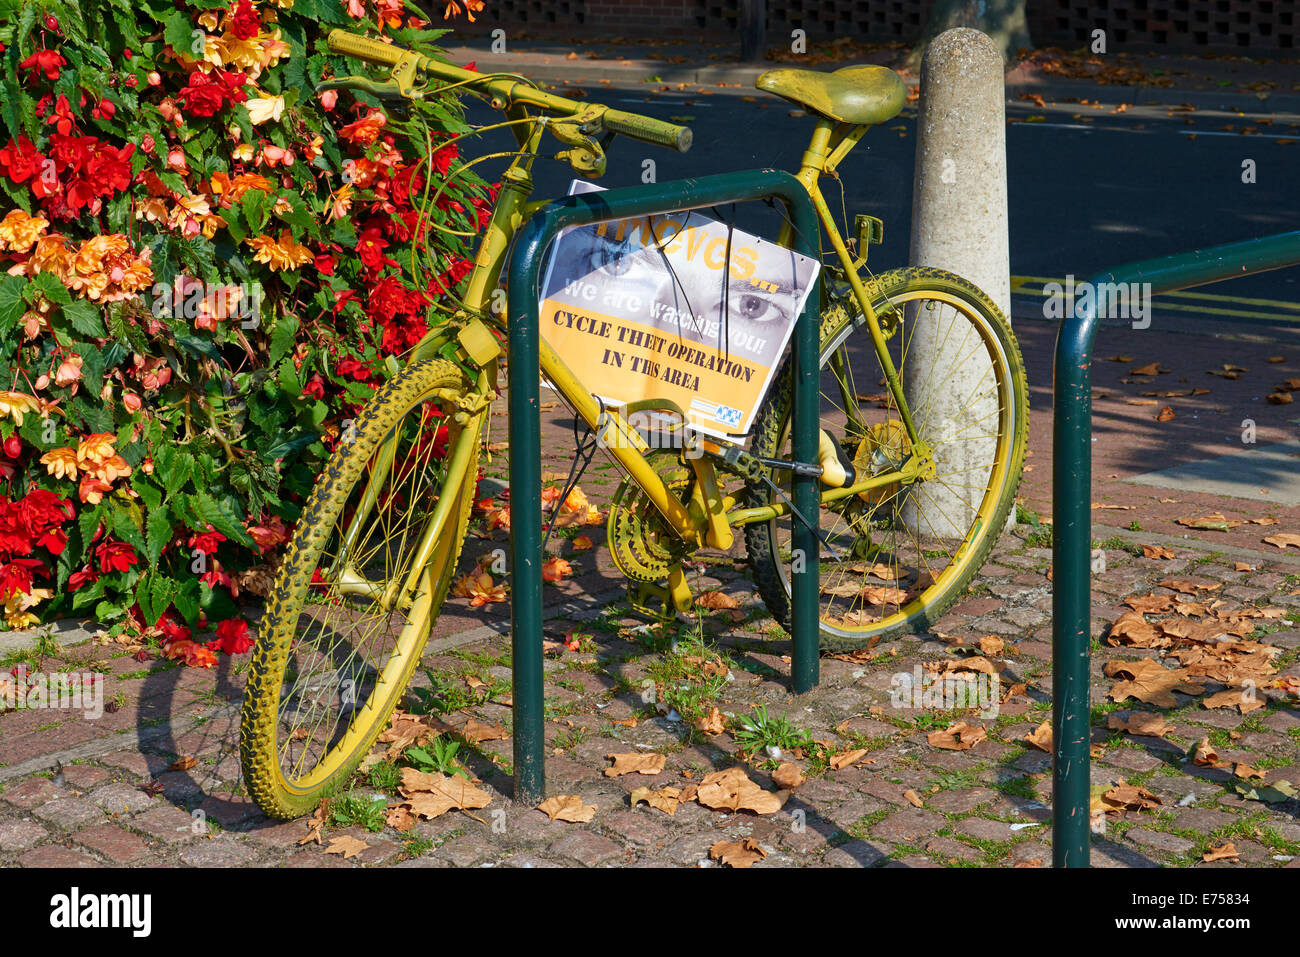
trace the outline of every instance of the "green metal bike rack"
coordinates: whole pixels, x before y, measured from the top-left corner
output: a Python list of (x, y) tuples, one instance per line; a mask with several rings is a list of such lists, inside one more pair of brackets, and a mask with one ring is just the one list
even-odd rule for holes
[(1061, 323), (1054, 358), (1053, 513), (1053, 724), (1054, 746), (1053, 781), (1053, 855), (1055, 867), (1081, 868), (1089, 866), (1089, 740), (1090, 732), (1089, 657), (1091, 594), (1091, 357), (1099, 321), (1108, 314), (1112, 294), (1123, 284), (1149, 284), (1153, 295), (1288, 266), (1300, 265), (1300, 230), (1282, 234), (1130, 263), (1096, 275), (1090, 281), (1094, 294), (1090, 301)]
[[(776, 170), (756, 170), (575, 195), (550, 202), (534, 213), (518, 234), (509, 267), (508, 358), (511, 525), (514, 797), (517, 802), (536, 804), (544, 795), (542, 624), (542, 572), (539, 365), (539, 281), (546, 250), (560, 229), (736, 202), (771, 198), (783, 201), (793, 227), (793, 250), (819, 258), (820, 227), (811, 198), (793, 174)], [(805, 555), (804, 572), (792, 575), (792, 682), (795, 693), (807, 692), (818, 682), (818, 538), (814, 532), (795, 521), (792, 547)], [(816, 462), (818, 439), (819, 293), (814, 288), (793, 334), (793, 455), (796, 461)], [(815, 477), (794, 477), (793, 504), (803, 515), (818, 515), (819, 489)]]

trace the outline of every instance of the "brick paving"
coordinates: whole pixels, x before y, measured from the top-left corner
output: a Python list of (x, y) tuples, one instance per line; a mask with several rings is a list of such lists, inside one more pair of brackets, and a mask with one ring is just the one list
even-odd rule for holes
[[(112, 645), (78, 644), (38, 663), (41, 669), (106, 672), (106, 696), (125, 703), (94, 721), (75, 712), (11, 711), (0, 715), (0, 866), (385, 867), (709, 866), (714, 844), (752, 839), (766, 854), (759, 867), (1051, 866), (1051, 757), (1025, 740), (1051, 713), (1051, 554), (1045, 531), (1022, 523), (1005, 536), (967, 595), (928, 633), (883, 643), (858, 660), (822, 658), (820, 687), (797, 699), (788, 694), (789, 644), (770, 621), (735, 555), (713, 555), (691, 575), (696, 593), (717, 587), (737, 599), (740, 609), (709, 614), (701, 626), (706, 644), (731, 673), (711, 701), (726, 715), (746, 716), (762, 705), (828, 746), (827, 754), (864, 749), (860, 760), (837, 771), (808, 753), (792, 759), (807, 776), (774, 814), (730, 813), (684, 803), (671, 815), (629, 798), (634, 787), (683, 787), (714, 771), (741, 765), (764, 791), (777, 792), (767, 754), (745, 757), (731, 731), (712, 736), (693, 731), (673, 709), (642, 700), (647, 680), (661, 682), (682, 655), (630, 616), (599, 527), (585, 529), (598, 547), (577, 553), (570, 538), (556, 538), (550, 548), (573, 562), (575, 578), (546, 586), (546, 637), (555, 641), (576, 629), (591, 637), (581, 651), (548, 651), (546, 668), (548, 794), (577, 794), (597, 811), (589, 823), (550, 822), (541, 811), (512, 804), (509, 739), (461, 746), (467, 767), (493, 799), (472, 815), (455, 810), (406, 832), (327, 826), (324, 845), (306, 843), (305, 823), (269, 821), (243, 795), (237, 756), (238, 710), (248, 658), (222, 658), (218, 670), (198, 671), (127, 657)], [(1093, 578), (1093, 784), (1103, 790), (1122, 782), (1147, 789), (1160, 804), (1109, 818), (1091, 847), (1094, 867), (1300, 867), (1300, 803), (1293, 797), (1273, 803), (1244, 796), (1236, 762), (1259, 772), (1252, 784), (1300, 786), (1300, 701), (1282, 687), (1260, 687), (1264, 707), (1245, 715), (1201, 703), (1224, 686), (1209, 682), (1202, 696), (1175, 692), (1173, 706), (1108, 701), (1107, 662), (1159, 657), (1159, 650), (1109, 645), (1103, 638), (1131, 595), (1174, 595), (1156, 583), (1174, 576), (1201, 583), (1229, 609), (1280, 608), (1253, 636), (1273, 648), (1277, 682), (1300, 678), (1300, 551), (1263, 544), (1264, 534), (1300, 531), (1298, 510), (1125, 484), (1135, 474), (1224, 451), (1221, 433), (1240, 422), (1244, 403), (1255, 411), (1260, 444), (1287, 438), (1289, 408), (1253, 401), (1253, 393), (1300, 371), (1300, 353), (1266, 367), (1278, 345), (1171, 336), (1143, 339), (1138, 331), (1108, 330), (1097, 355), (1134, 354), (1133, 366), (1160, 358), (1175, 389), (1226, 359), (1261, 373), (1249, 382), (1211, 379), (1212, 395), (1177, 401), (1173, 423), (1148, 422), (1149, 407), (1127, 405), (1124, 396), (1147, 385), (1120, 382), (1129, 366), (1097, 361), (1098, 413), (1094, 501), (1136, 508), (1096, 510), (1097, 542), (1106, 552), (1106, 570)], [(467, 676), (502, 691), (509, 686), (508, 604), (474, 608), (454, 599), (436, 625), (424, 664), (466, 692), (464, 706), (441, 718), (459, 728), (471, 717), (508, 728), (511, 708), (468, 689)], [(892, 707), (893, 676), (959, 660), (988, 634), (1003, 638), (1004, 648), (986, 653), (1008, 695), (994, 716)], [(1050, 515), (1050, 326), (1019, 322), (1033, 390), (1030, 466), (1021, 495), (1026, 509)], [(544, 410), (545, 470), (566, 473), (572, 456), (569, 419), (552, 405)], [(607, 753), (664, 753), (667, 766), (656, 776), (606, 777)], [(1194, 532), (1174, 520), (1201, 511), (1277, 519), (1277, 525)], [(1110, 716), (1159, 711), (1171, 728), (1162, 739), (1109, 731)], [(987, 734), (969, 751), (940, 750), (926, 736), (959, 719)], [(581, 484), (594, 502), (607, 504), (617, 476), (598, 459)], [(465, 567), (506, 544), (506, 535), (475, 530), (466, 547)], [(1189, 757), (1207, 737), (1225, 767), (1199, 767)], [(347, 860), (325, 848), (342, 835), (369, 845)], [(1232, 840), (1239, 858), (1203, 863), (1203, 853)], [(1141, 544), (1167, 542), (1174, 559), (1146, 558)], [(501, 454), (484, 464), (489, 480), (505, 477)], [(492, 420), (495, 441), (504, 427), (503, 404)]]

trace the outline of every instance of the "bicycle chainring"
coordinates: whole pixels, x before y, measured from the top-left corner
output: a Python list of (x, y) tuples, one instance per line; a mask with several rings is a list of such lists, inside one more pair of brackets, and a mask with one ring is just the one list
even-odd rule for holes
[[(618, 488), (610, 507), (607, 529), (607, 540), (612, 560), (621, 573), (630, 580), (653, 584), (665, 581), (671, 568), (690, 554), (692, 548), (674, 533), (652, 502), (631, 478), (625, 478)], [(663, 479), (669, 491), (681, 499), (689, 489), (693, 479), (691, 470), (681, 464), (675, 452), (656, 452), (647, 456), (647, 460)]]

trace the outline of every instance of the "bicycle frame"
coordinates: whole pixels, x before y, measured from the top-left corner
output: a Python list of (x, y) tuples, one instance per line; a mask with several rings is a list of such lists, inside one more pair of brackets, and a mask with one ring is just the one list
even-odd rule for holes
[[(541, 373), (601, 440), (603, 445), (658, 510), (670, 528), (692, 548), (707, 546), (727, 550), (734, 540), (733, 528), (790, 514), (785, 502), (740, 509), (737, 496), (721, 494), (712, 460), (702, 453), (687, 457), (697, 479), (692, 499), (685, 505), (673, 495), (646, 456), (650, 449), (619, 408), (604, 408), (554, 350), (543, 339), (539, 343)], [(896, 483), (916, 481), (930, 450), (919, 438), (877, 316), (855, 261), (838, 229), (819, 186), (820, 176), (831, 175), (868, 128), (819, 118), (795, 177), (807, 193), (842, 267), (870, 335), (887, 385), (911, 443), (911, 455), (900, 469), (864, 478), (849, 487), (821, 490), (821, 502), (828, 503)], [(513, 239), (530, 217), (548, 201), (533, 201), (531, 168), (542, 142), (543, 124), (532, 124), (526, 132), (512, 125), (520, 151), (502, 176), (502, 187), (478, 249), (463, 300), (468, 315), (459, 314), (446, 325), (430, 331), (412, 350), (411, 361), (447, 354), (449, 344), (455, 346), (455, 323), (479, 321), (505, 332), (504, 320), (490, 307)], [(392, 583), (385, 583), (382, 600), (386, 604), (408, 602), (458, 497), (471, 442), (478, 441), (478, 427), (467, 427), (449, 450), (446, 482), (425, 530), (406, 582), (395, 592)], [(496, 387), (496, 359), (476, 377), (476, 392), (486, 396)], [(373, 474), (352, 526), (361, 525), (375, 499)], [(677, 603), (690, 595), (680, 570), (669, 582), (669, 592)], [(359, 578), (341, 582), (344, 588), (374, 596), (378, 586)], [(377, 475), (391, 466), (391, 447), (380, 450)], [(516, 102), (506, 113), (511, 120), (527, 120), (525, 108)], [(781, 228), (777, 242), (790, 247), (793, 237), (788, 221)], [(850, 396), (846, 381), (837, 375), (847, 408)]]

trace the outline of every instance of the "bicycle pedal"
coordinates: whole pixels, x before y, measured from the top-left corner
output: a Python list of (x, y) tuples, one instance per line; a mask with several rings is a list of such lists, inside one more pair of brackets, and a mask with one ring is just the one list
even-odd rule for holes
[(646, 582), (628, 581), (628, 602), (633, 613), (652, 622), (662, 622), (675, 619), (676, 611), (672, 605), (670, 593), (665, 586)]

